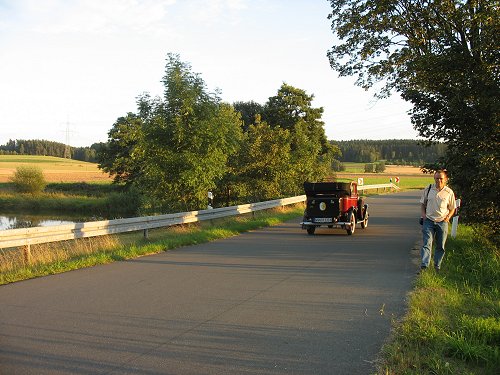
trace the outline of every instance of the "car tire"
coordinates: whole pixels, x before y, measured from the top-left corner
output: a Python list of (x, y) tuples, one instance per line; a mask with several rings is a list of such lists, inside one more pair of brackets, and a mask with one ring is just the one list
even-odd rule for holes
[(364, 229), (368, 226), (369, 213), (368, 212), (368, 208), (365, 204), (364, 211), (363, 220), (361, 222), (361, 228)]
[(314, 226), (308, 226), (307, 229), (307, 233), (310, 235), (314, 235), (316, 227)]
[(354, 234), (356, 225), (356, 212), (353, 210), (352, 209), (349, 213), (348, 218), (350, 225), (346, 230), (347, 230), (347, 234), (350, 235)]

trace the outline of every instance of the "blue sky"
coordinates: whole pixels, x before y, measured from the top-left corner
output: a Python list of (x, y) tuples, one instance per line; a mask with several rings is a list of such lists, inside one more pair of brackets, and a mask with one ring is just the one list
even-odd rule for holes
[(93, 143), (106, 141), (108, 132), (117, 118), (136, 110), (135, 98), (145, 91), (154, 96), (162, 94), (161, 79), (164, 73), (166, 55), (170, 52), (179, 54), (182, 60), (191, 64), (193, 71), (201, 75), (210, 91), (219, 90), (223, 100), (229, 102), (253, 100), (262, 104), (275, 94), (284, 81), (315, 96), (314, 107), (324, 107), (325, 130), (328, 138), (337, 140), (360, 139), (413, 139), (417, 136), (406, 113), (410, 107), (395, 95), (389, 99), (375, 101), (373, 94), (353, 85), (354, 78), (340, 78), (330, 67), (326, 54), (334, 41), (327, 16), (330, 10), (328, 0), (54, 0), (0, 0), (0, 145), (11, 139), (45, 139), (64, 143), (68, 134), (71, 146), (89, 146)]

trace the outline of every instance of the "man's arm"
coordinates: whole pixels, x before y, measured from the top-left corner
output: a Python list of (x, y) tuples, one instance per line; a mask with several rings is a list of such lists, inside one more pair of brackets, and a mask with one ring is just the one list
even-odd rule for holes
[(421, 204), (421, 217), (425, 219), (426, 217), (426, 206), (425, 204)]
[(444, 220), (445, 222), (449, 222), (454, 215), (455, 215), (456, 207), (456, 202), (454, 193), (452, 193), (450, 197), (449, 205), (448, 206), (449, 212), (447, 216), (446, 216)]

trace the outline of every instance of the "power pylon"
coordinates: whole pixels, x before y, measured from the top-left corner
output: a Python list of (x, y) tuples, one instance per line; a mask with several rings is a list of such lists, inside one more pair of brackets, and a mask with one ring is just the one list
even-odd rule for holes
[(74, 132), (70, 130), (70, 122), (68, 121), (66, 121), (65, 140), (64, 158), (66, 158), (70, 159), (71, 157), (70, 138), (70, 133)]

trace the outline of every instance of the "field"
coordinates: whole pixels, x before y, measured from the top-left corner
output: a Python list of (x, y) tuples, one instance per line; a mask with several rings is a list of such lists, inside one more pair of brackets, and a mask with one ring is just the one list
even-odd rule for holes
[[(107, 174), (102, 172), (97, 168), (97, 164), (68, 159), (45, 156), (13, 155), (0, 155), (0, 183), (10, 182), (10, 179), (18, 166), (24, 165), (39, 166), (43, 171), (46, 181), (50, 183), (59, 182), (84, 182), (91, 183), (100, 182), (104, 183), (111, 182), (111, 178)], [(407, 189), (417, 188), (420, 189), (433, 182), (432, 176), (423, 174), (418, 167), (405, 166), (387, 165), (384, 173), (364, 173), (364, 163), (344, 163), (348, 169), (344, 172), (335, 173), (338, 179), (347, 179), (357, 181), (358, 178), (363, 177), (365, 185), (374, 184), (389, 183), (391, 178), (394, 183), (396, 177), (400, 177), (399, 187)]]
[[(341, 179), (347, 179), (357, 181), (358, 178), (363, 178), (364, 185), (390, 183), (392, 178), (392, 182), (404, 189), (421, 189), (434, 181), (432, 175), (422, 173), (422, 171), (417, 167), (406, 166), (388, 165), (383, 173), (364, 173), (364, 163), (344, 163), (346, 166), (346, 171), (336, 173), (336, 178)], [(396, 177), (399, 177), (399, 183), (396, 183)]]
[(45, 177), (45, 180), (50, 183), (55, 182), (111, 182), (111, 178), (97, 168), (97, 164), (74, 160), (47, 156), (13, 155), (0, 155), (0, 183), (10, 182), (10, 178), (14, 175), (16, 168), (20, 166), (36, 166), (42, 169)]

